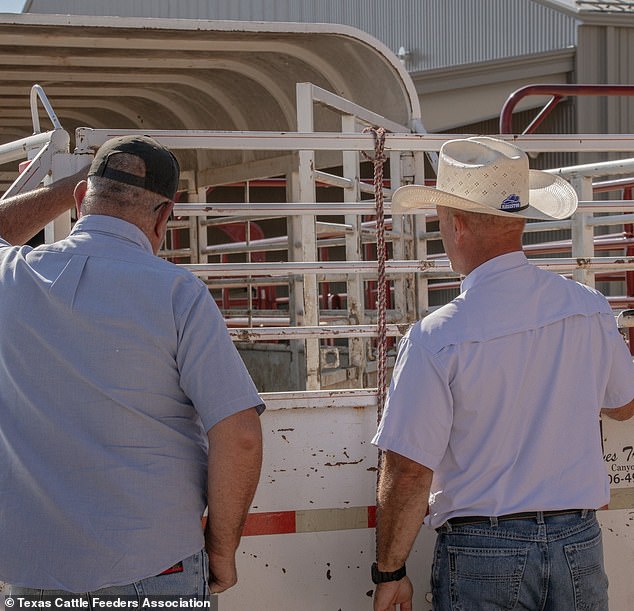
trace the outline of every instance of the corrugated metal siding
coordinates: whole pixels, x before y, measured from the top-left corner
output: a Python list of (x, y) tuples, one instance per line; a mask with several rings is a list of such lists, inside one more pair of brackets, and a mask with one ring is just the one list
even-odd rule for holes
[(30, 12), (71, 14), (258, 21), (287, 21), (337, 23), (353, 26), (371, 34), (383, 42), (395, 52), (402, 46), (411, 52), (405, 67), (413, 72), (556, 50), (576, 45), (576, 21), (569, 16), (531, 0), (345, 0), (206, 0), (110, 0), (106, 2), (87, 2), (83, 0), (32, 0)]
[[(579, 30), (579, 41), (577, 65), (577, 82), (592, 83), (611, 83), (634, 84), (634, 28), (630, 27), (583, 25)], [(611, 96), (609, 97), (581, 97), (578, 102), (579, 114), (579, 132), (584, 133), (634, 133), (634, 96)], [(604, 156), (609, 159), (625, 155), (612, 154)]]

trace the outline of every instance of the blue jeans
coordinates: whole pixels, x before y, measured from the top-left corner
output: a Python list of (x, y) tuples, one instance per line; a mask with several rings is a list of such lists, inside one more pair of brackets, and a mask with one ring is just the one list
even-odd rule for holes
[(81, 599), (86, 602), (84, 608), (90, 611), (95, 611), (106, 608), (99, 605), (99, 601), (115, 598), (124, 599), (138, 604), (131, 608), (142, 609), (142, 601), (155, 597), (164, 601), (200, 601), (199, 609), (208, 610), (217, 610), (217, 597), (210, 594), (208, 589), (209, 569), (207, 553), (204, 550), (187, 558), (182, 561), (182, 570), (166, 574), (150, 577), (130, 584), (106, 587), (92, 592), (77, 594), (73, 594), (65, 591), (34, 589), (10, 585), (8, 597), (25, 596), (32, 600), (47, 600), (63, 597), (71, 599)]
[(510, 610), (553, 611), (608, 611), (608, 581), (604, 570), (601, 531), (594, 511), (579, 512), (572, 515), (544, 516), (540, 513), (534, 518), (497, 521), (495, 517), (484, 523), (464, 525), (444, 525), (438, 529), (432, 577), (433, 609), (437, 611), (487, 611)]

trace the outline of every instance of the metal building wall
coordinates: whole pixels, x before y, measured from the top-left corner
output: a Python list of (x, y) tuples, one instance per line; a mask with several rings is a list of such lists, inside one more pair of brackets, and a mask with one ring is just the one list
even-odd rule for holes
[[(581, 83), (595, 83), (630, 84), (634, 83), (634, 26), (631, 17), (624, 26), (613, 24), (582, 25), (579, 29), (579, 39), (577, 57), (577, 80)], [(579, 98), (579, 132), (584, 133), (634, 133), (634, 97), (611, 97), (600, 98)]]
[(106, 2), (87, 2), (83, 0), (32, 0), (26, 7), (30, 13), (48, 13), (258, 21), (285, 21), (338, 23), (356, 27), (373, 35), (396, 52), (402, 47), (411, 52), (406, 61), (407, 70), (414, 72), (562, 49), (576, 44), (576, 20), (570, 16), (532, 0), (345, 0), (205, 0), (110, 0)]

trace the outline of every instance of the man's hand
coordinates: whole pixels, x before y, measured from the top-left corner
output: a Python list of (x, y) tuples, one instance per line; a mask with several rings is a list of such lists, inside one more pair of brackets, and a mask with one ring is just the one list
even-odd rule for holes
[(237, 582), (237, 572), (235, 560), (235, 556), (227, 558), (212, 554), (209, 559), (209, 566), (210, 576), (209, 585), (211, 594), (218, 594), (234, 586)]
[(413, 588), (410, 580), (407, 576), (398, 581), (382, 583), (377, 585), (374, 596), (374, 611), (412, 611), (412, 606)]

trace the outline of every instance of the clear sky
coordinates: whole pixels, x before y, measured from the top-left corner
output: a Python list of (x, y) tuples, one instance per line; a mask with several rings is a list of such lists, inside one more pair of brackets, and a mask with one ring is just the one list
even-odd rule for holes
[(0, 13), (8, 13), (21, 12), (22, 9), (25, 3), (25, 0), (0, 0)]

